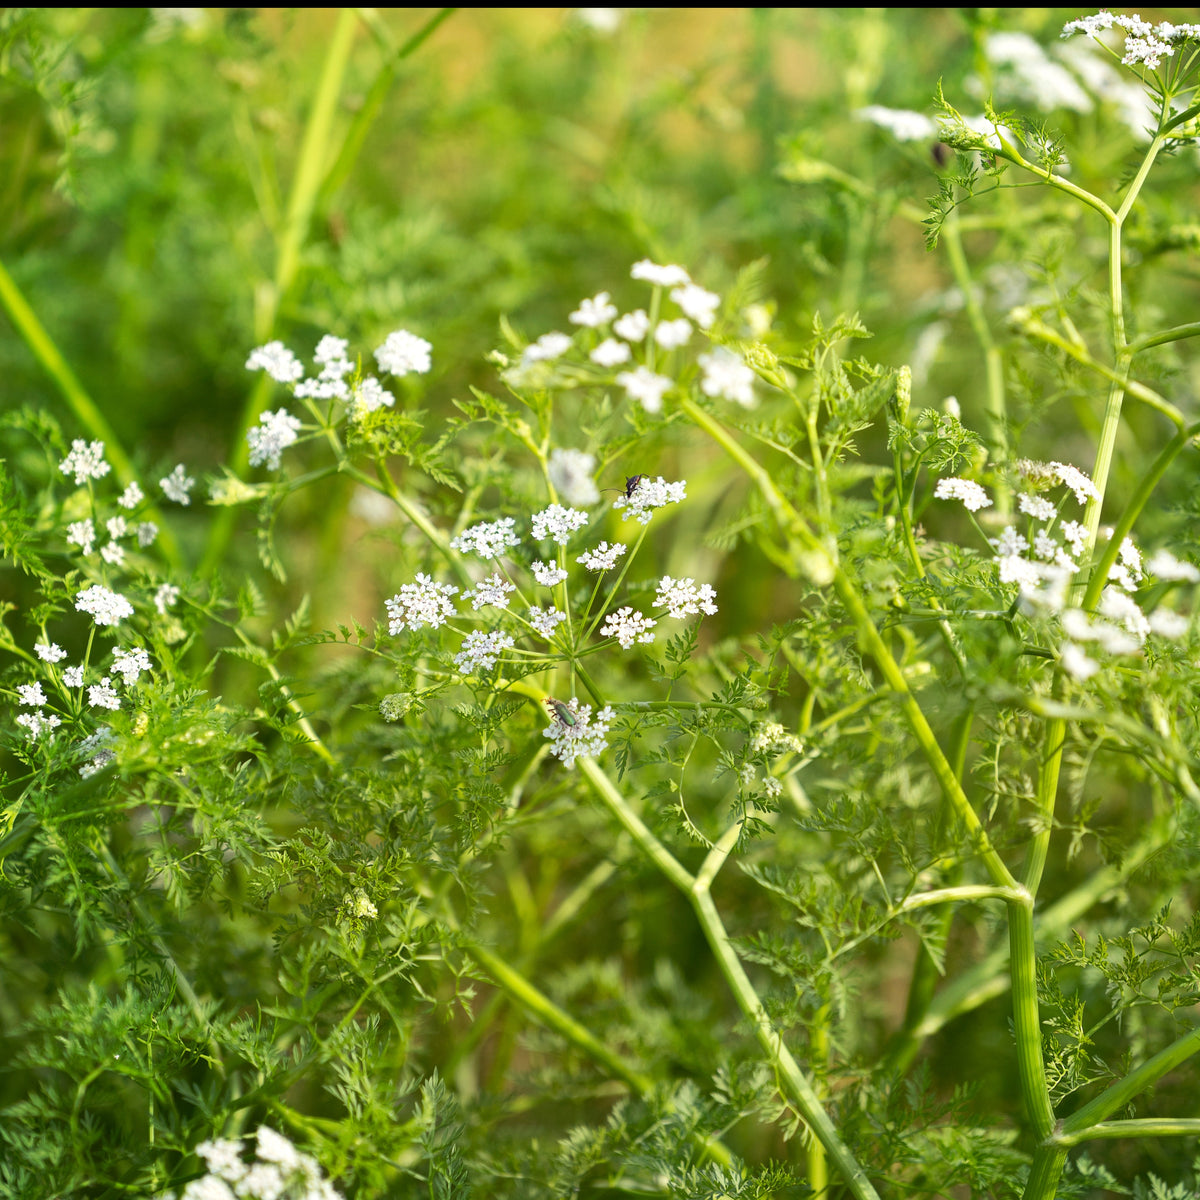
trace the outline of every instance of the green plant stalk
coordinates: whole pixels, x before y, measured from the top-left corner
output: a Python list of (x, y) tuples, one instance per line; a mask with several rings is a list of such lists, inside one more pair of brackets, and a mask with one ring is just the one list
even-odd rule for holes
[[(653, 1079), (630, 1066), (618, 1055), (496, 955), (479, 945), (472, 944), (467, 947), (468, 952), (500, 987), (545, 1024), (603, 1066), (610, 1074), (626, 1083), (635, 1093), (644, 1098), (650, 1097), (656, 1088)], [(724, 1167), (733, 1163), (732, 1154), (717, 1138), (698, 1134), (697, 1139), (705, 1153)]]
[(846, 1146), (810, 1082), (777, 1033), (737, 955), (713, 901), (708, 887), (733, 846), (740, 830), (736, 824), (711, 850), (698, 876), (692, 877), (628, 806), (624, 798), (594, 759), (579, 758), (580, 769), (604, 804), (652, 862), (689, 899), (722, 972), (744, 1015), (752, 1022), (758, 1040), (775, 1072), (780, 1090), (792, 1102), (826, 1150), (856, 1200), (879, 1200), (863, 1168)]
[[(33, 356), (50, 377), (79, 422), (94, 438), (104, 442), (106, 454), (119, 480), (126, 485), (137, 480), (133, 465), (107, 419), (87, 392), (5, 268), (0, 261), (0, 303)], [(147, 510), (159, 526), (159, 545), (172, 566), (182, 568), (182, 559), (177, 541), (158, 508), (152, 505)]]
[(1135, 355), (1147, 349), (1172, 342), (1200, 335), (1200, 322), (1193, 322), (1183, 324), (1144, 338), (1130, 344), (1128, 348), (1130, 353)]
[[(971, 276), (968, 262), (964, 253), (959, 224), (953, 212), (941, 227), (941, 240), (945, 243), (952, 272), (964, 299), (965, 311), (984, 359), (986, 398), (985, 414), (988, 424), (990, 457), (995, 465), (1006, 464), (1009, 458), (1006, 397), (1001, 354), (995, 343)], [(997, 513), (1006, 520), (1011, 512), (1011, 492), (1005, 485), (997, 491)]]
[(1058, 1132), (1059, 1136), (1069, 1138), (1083, 1134), (1129, 1103), (1132, 1099), (1169, 1072), (1200, 1051), (1200, 1027), (1196, 1027), (1109, 1087), (1093, 1100), (1062, 1121)]
[(1143, 1118), (1097, 1123), (1082, 1133), (1059, 1137), (1060, 1144), (1073, 1145), (1086, 1140), (1124, 1138), (1178, 1136), (1200, 1137), (1200, 1120), (1192, 1118)]
[(436, 12), (411, 36), (397, 49), (389, 47), (388, 57), (376, 75), (342, 142), (338, 155), (321, 184), (317, 205), (318, 211), (324, 211), (350, 175), (371, 128), (376, 120), (391, 89), (401, 64), (427, 40), (443, 22), (456, 12), (457, 8), (442, 8)]
[[(261, 290), (261, 304), (256, 306), (256, 338), (263, 343), (273, 334), (279, 309), (297, 274), (302, 246), (311, 221), (328, 156), (330, 134), (358, 20), (353, 8), (340, 9), (304, 133), (281, 234), (277, 244), (274, 282)], [(265, 408), (275, 383), (263, 372), (251, 390), (241, 415), (229, 465), (237, 475), (245, 471), (250, 458), (246, 435)], [(236, 509), (226, 507), (216, 516), (199, 572), (203, 575), (211, 573), (222, 560), (235, 523)]]

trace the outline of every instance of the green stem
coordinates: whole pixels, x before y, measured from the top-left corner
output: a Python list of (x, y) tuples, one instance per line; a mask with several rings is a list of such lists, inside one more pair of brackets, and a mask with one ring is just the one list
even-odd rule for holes
[[(32, 354), (54, 383), (78, 421), (93, 437), (105, 443), (105, 453), (121, 483), (128, 485), (137, 479), (129, 458), (105, 416), (84, 388), (4, 266), (0, 262), (0, 303)], [(165, 556), (173, 567), (183, 567), (177, 540), (156, 506), (150, 506), (147, 511), (160, 527), (159, 542)]]
[(1046, 1138), (1054, 1127), (1055, 1119), (1045, 1075), (1036, 978), (1036, 950), (1034, 939), (1032, 898), (1009, 902), (1008, 917), (1014, 1024), (1020, 1085), (1028, 1117), (1039, 1138)]
[(1200, 1119), (1190, 1118), (1143, 1118), (1098, 1123), (1081, 1133), (1058, 1138), (1060, 1144), (1073, 1145), (1085, 1140), (1148, 1137), (1181, 1136), (1200, 1137)]
[(1038, 1146), (1034, 1154), (1029, 1175), (1023, 1195), (1023, 1200), (1054, 1200), (1057, 1194), (1057, 1186), (1068, 1154), (1065, 1147), (1044, 1144)]
[(1064, 1120), (1060, 1128), (1060, 1135), (1069, 1138), (1083, 1134), (1102, 1122), (1111, 1114), (1127, 1105), (1131, 1100), (1158, 1080), (1163, 1075), (1174, 1069), (1200, 1050), (1200, 1025), (1185, 1034), (1123, 1078), (1110, 1086), (1097, 1097)]
[(1168, 329), (1159, 333), (1142, 338), (1130, 344), (1128, 348), (1131, 355), (1136, 355), (1147, 349), (1172, 342), (1200, 335), (1200, 322), (1191, 322)]

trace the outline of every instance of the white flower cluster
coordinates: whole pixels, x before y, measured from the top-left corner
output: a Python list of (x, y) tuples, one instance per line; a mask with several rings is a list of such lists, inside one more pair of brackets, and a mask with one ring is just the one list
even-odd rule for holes
[(571, 534), (587, 525), (589, 519), (587, 513), (579, 510), (567, 508), (557, 504), (552, 504), (546, 509), (533, 515), (531, 524), (533, 537), (539, 541), (550, 539), (560, 545), (567, 545)]
[(660, 581), (654, 600), (655, 607), (667, 607), (669, 617), (678, 619), (701, 613), (714, 616), (718, 611), (715, 591), (709, 583), (697, 586), (694, 579), (674, 579), (665, 575)]
[(511, 518), (503, 518), (494, 522), (483, 522), (469, 528), (449, 542), (451, 547), (461, 553), (473, 553), (486, 560), (500, 557), (506, 549), (520, 544), (520, 539), (515, 530), (515, 520)]
[(626, 545), (619, 543), (610, 544), (602, 541), (596, 548), (581, 555), (577, 558), (577, 562), (588, 570), (599, 573), (613, 569), (620, 557), (624, 555), (627, 549)]
[(249, 462), (252, 467), (265, 462), (272, 471), (281, 467), (281, 454), (283, 450), (297, 441), (297, 433), (302, 423), (285, 409), (281, 408), (274, 412), (263, 412), (259, 418), (259, 427), (250, 429), (246, 436), (250, 449)]
[(971, 513), (992, 505), (992, 501), (983, 488), (977, 483), (957, 477), (946, 477), (939, 480), (935, 488), (934, 497), (940, 499), (959, 499)]
[(1129, 66), (1145, 66), (1152, 70), (1159, 69), (1162, 58), (1173, 56), (1177, 45), (1184, 42), (1200, 40), (1200, 24), (1176, 24), (1161, 22), (1156, 25), (1146, 21), (1136, 14), (1119, 14), (1102, 10), (1096, 14), (1067, 23), (1063, 28), (1061, 36), (1065, 39), (1079, 32), (1093, 38), (1115, 27), (1125, 30), (1126, 38), (1122, 63)]
[(76, 610), (89, 613), (97, 626), (117, 625), (122, 620), (132, 616), (134, 611), (132, 604), (123, 596), (100, 585), (94, 585), (77, 594), (75, 604)]
[(593, 477), (597, 461), (594, 455), (576, 449), (556, 448), (551, 451), (548, 464), (548, 473), (551, 485), (568, 505), (585, 507), (599, 502), (600, 494)]
[(473, 609), (477, 611), (484, 607), (490, 606), (507, 609), (509, 600), (509, 595), (516, 591), (516, 586), (506, 581), (496, 572), (491, 577), (477, 584), (475, 588), (463, 594), (463, 598), (471, 600)]
[(550, 752), (568, 768), (573, 767), (577, 756), (598, 757), (608, 745), (607, 734), (615, 713), (611, 707), (605, 706), (593, 716), (591, 707), (573, 698), (565, 703), (551, 701), (548, 705), (552, 718), (550, 725), (543, 732), (543, 736), (551, 740)]
[(654, 641), (653, 629), (658, 621), (646, 617), (627, 605), (609, 614), (600, 630), (603, 636), (615, 638), (622, 648), (629, 649), (636, 643), (650, 643)]
[(60, 464), (60, 470), (63, 474), (73, 476), (77, 486), (82, 486), (88, 479), (101, 479), (110, 472), (110, 466), (104, 459), (104, 444), (101, 440), (88, 443), (81, 439), (75, 439), (72, 443), (72, 449)]
[[(715, 325), (722, 298), (694, 282), (685, 268), (676, 264), (661, 265), (645, 259), (632, 266), (631, 278), (668, 292), (665, 298), (682, 315), (666, 315), (652, 320), (643, 307), (622, 314), (607, 290), (581, 301), (577, 309), (569, 314), (569, 322), (592, 334), (582, 335), (589, 363), (606, 371), (625, 366), (611, 380), (649, 413), (662, 412), (665, 396), (677, 386), (676, 378), (655, 369), (655, 350), (671, 354), (688, 346), (696, 330), (708, 331)], [(749, 407), (755, 402), (752, 389), (754, 374), (737, 353), (723, 345), (697, 357), (703, 372), (701, 391), (709, 397), (729, 400)], [(576, 347), (574, 337), (552, 330), (524, 348), (520, 361), (508, 374), (509, 383), (518, 387), (548, 378), (544, 372), (529, 373), (534, 364), (560, 360)], [(573, 383), (594, 381), (594, 374), (562, 371), (560, 377)], [(665, 299), (657, 292), (650, 309), (657, 313)]]
[(389, 634), (394, 636), (406, 629), (416, 631), (427, 625), (431, 628), (438, 628), (457, 613), (456, 605), (451, 599), (459, 590), (455, 585), (439, 583), (427, 575), (418, 572), (415, 583), (402, 585), (400, 592), (387, 600), (385, 604), (389, 618)]
[(643, 475), (631, 492), (617, 498), (613, 503), (614, 509), (625, 509), (627, 518), (635, 518), (642, 524), (648, 524), (654, 512), (669, 504), (682, 502), (686, 497), (686, 481), (668, 482), (660, 475), (654, 481)]
[(501, 631), (477, 631), (468, 632), (464, 640), (462, 650), (453, 658), (457, 669), (464, 675), (492, 669), (504, 650), (512, 648), (515, 644), (514, 638), (508, 633)]
[[(248, 1164), (242, 1157), (242, 1142), (232, 1139), (214, 1139), (197, 1145), (196, 1152), (208, 1168), (208, 1174), (189, 1182), (178, 1196), (178, 1200), (342, 1200), (341, 1194), (325, 1178), (316, 1159), (300, 1151), (286, 1138), (265, 1126), (257, 1130), (256, 1160)], [(158, 1200), (176, 1200), (175, 1193), (167, 1192)]]

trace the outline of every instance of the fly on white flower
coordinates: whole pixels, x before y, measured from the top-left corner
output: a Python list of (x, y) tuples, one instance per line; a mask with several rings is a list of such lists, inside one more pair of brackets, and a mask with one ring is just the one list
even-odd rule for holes
[(551, 723), (543, 732), (543, 736), (551, 740), (551, 754), (560, 759), (565, 767), (573, 767), (577, 756), (597, 757), (607, 746), (607, 733), (615, 715), (614, 710), (607, 705), (593, 716), (592, 707), (573, 698), (566, 702), (547, 700), (547, 706), (551, 714)]
[(648, 524), (654, 512), (667, 505), (683, 501), (686, 497), (686, 481), (668, 482), (661, 476), (653, 480), (641, 475), (633, 490), (613, 501), (613, 509), (624, 509), (626, 518), (636, 518), (641, 524)]

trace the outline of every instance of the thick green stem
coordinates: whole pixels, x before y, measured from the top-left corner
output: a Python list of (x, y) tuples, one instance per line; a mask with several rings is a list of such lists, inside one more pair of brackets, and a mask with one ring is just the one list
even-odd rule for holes
[(1020, 1084), (1027, 1115), (1039, 1138), (1046, 1138), (1053, 1128), (1055, 1119), (1045, 1075), (1036, 980), (1036, 951), (1034, 936), (1032, 899), (1012, 900), (1008, 906), (1008, 916), (1014, 1023)]
[(1058, 1138), (1060, 1144), (1073, 1145), (1086, 1140), (1179, 1136), (1200, 1137), (1200, 1119), (1190, 1118), (1143, 1118), (1098, 1123), (1081, 1133)]

